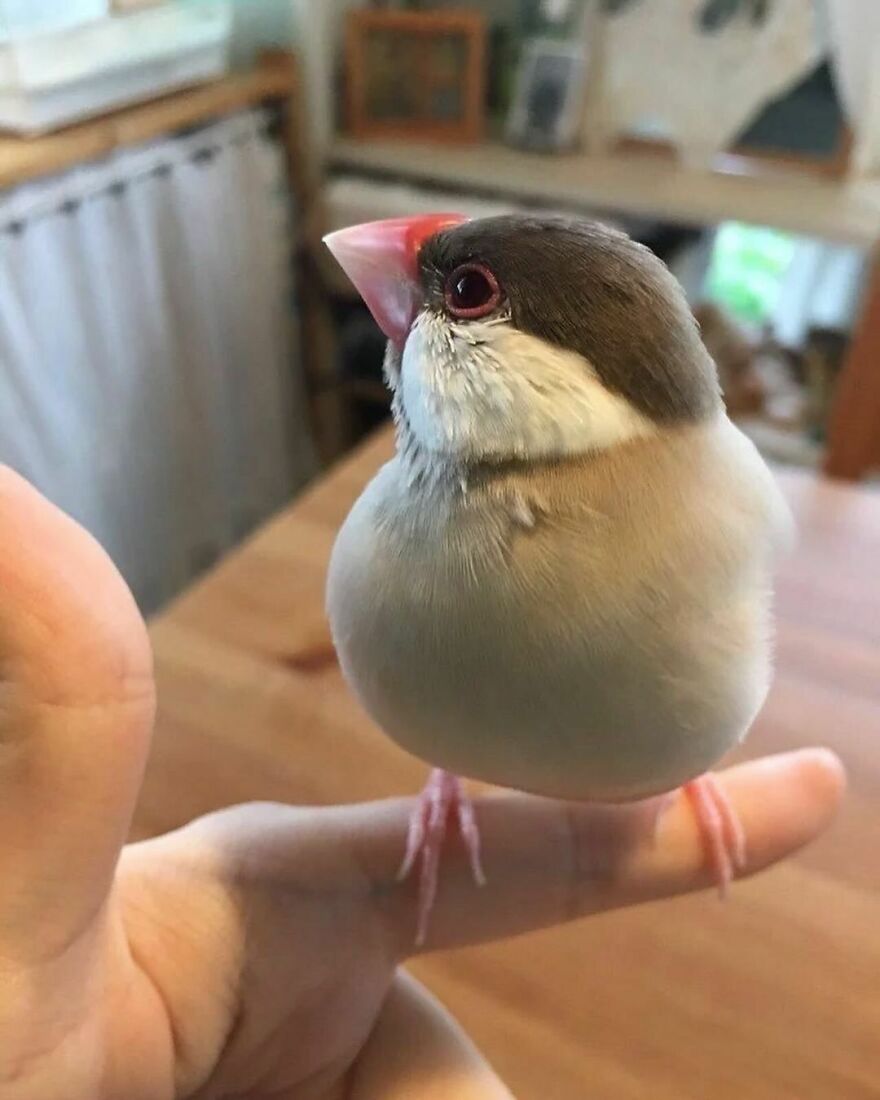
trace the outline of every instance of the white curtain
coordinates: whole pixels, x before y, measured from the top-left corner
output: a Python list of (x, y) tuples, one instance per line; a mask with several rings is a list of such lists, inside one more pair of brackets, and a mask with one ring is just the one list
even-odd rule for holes
[(792, 260), (782, 286), (782, 290), (773, 312), (772, 325), (776, 339), (790, 347), (801, 347), (811, 327), (828, 328), (850, 333), (855, 322), (867, 273), (868, 259), (864, 250), (849, 246), (828, 244), (820, 241), (802, 238), (797, 240)]
[(295, 341), (291, 276), (292, 220), (280, 147), (267, 136), (268, 115), (249, 111), (190, 134), (141, 147), (54, 178), (0, 194), (0, 460), (16, 468), (99, 537), (118, 564), (144, 608), (154, 609), (289, 497), (313, 470)]
[(880, 3), (876, 0), (825, 0), (828, 36), (833, 70), (844, 107), (856, 136), (854, 155), (856, 169), (863, 172), (880, 172)]

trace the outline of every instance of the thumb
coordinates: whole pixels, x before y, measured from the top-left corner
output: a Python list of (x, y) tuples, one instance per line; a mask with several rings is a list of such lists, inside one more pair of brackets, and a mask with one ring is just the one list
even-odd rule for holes
[(105, 902), (140, 784), (153, 718), (152, 662), (146, 630), (133, 599), (108, 557), (91, 537), (10, 470), (0, 466), (0, 883), (0, 955), (25, 961), (52, 956), (85, 931)]

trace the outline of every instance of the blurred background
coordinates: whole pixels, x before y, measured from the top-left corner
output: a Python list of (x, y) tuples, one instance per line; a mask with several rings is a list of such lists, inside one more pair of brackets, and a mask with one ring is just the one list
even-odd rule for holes
[(682, 280), (720, 370), (729, 411), (772, 460), (865, 480), (880, 463), (880, 403), (876, 366), (880, 297), (872, 256), (880, 230), (880, 5), (866, 0), (487, 0), (466, 7), (412, 2), (361, 4), (334, 0), (0, 0), (0, 455), (95, 532), (115, 557), (147, 612), (158, 608), (389, 414), (381, 373), (382, 341), (369, 316), (319, 246), (322, 233), (358, 221), (440, 208), (473, 214), (525, 208), (582, 212), (618, 224), (653, 248)]

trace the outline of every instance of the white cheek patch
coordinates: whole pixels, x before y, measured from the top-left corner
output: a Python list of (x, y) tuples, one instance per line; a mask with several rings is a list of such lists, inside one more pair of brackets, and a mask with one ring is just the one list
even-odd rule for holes
[(623, 397), (604, 388), (591, 364), (584, 357), (514, 329), (507, 318), (458, 324), (426, 312), (417, 319), (403, 352), (401, 394), (410, 429), (426, 449), (466, 458), (552, 458), (604, 449), (655, 432), (654, 424)]

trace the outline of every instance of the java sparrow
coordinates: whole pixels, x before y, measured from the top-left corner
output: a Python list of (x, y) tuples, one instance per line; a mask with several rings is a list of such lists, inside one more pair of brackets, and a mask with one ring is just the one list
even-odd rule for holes
[(691, 799), (722, 892), (744, 859), (743, 835), (734, 811), (707, 771), (744, 736), (766, 697), (771, 670), (771, 578), (777, 550), (788, 540), (789, 515), (764, 461), (724, 413), (716, 372), (680, 287), (658, 258), (622, 233), (586, 220), (509, 215), (470, 221), (458, 215), (434, 215), (366, 224), (333, 233), (325, 241), (389, 338), (385, 367), (397, 430), (397, 453), (366, 488), (338, 534), (329, 569), (326, 606), (343, 673), (368, 712), (390, 737), (435, 767), (411, 822), (403, 873), (422, 857), (418, 941), (424, 941), (448, 816), (455, 812), (479, 882), (482, 878), (477, 823), (458, 775), (569, 800), (629, 801), (684, 788)]

